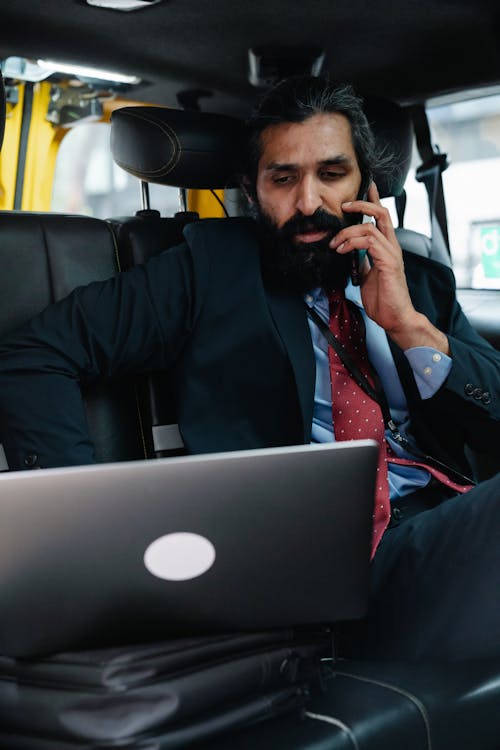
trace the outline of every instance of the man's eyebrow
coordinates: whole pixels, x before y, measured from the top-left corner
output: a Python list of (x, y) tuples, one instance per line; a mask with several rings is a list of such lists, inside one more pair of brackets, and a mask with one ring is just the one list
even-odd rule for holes
[(266, 171), (291, 171), (297, 169), (298, 165), (291, 163), (272, 162), (265, 167)]
[[(340, 154), (320, 161), (318, 164), (323, 167), (328, 166), (342, 166), (349, 167), (353, 165), (353, 159), (345, 154)], [(270, 162), (265, 168), (266, 171), (287, 172), (298, 169), (300, 165), (293, 163)]]
[(352, 158), (344, 154), (339, 155), (323, 160), (320, 163), (321, 166), (344, 166), (348, 167), (352, 166), (353, 162)]

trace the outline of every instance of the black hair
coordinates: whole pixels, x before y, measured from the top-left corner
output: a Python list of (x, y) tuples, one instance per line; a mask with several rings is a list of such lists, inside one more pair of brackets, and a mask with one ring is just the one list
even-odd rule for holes
[(360, 192), (360, 197), (366, 193), (376, 171), (392, 166), (384, 153), (380, 153), (363, 109), (363, 99), (355, 93), (351, 85), (331, 82), (328, 77), (294, 76), (283, 80), (273, 88), (265, 93), (247, 122), (247, 150), (243, 184), (247, 193), (254, 199), (258, 167), (258, 163), (262, 154), (261, 134), (266, 128), (282, 123), (301, 123), (316, 114), (339, 113), (345, 116), (350, 123), (353, 144), (362, 178)]

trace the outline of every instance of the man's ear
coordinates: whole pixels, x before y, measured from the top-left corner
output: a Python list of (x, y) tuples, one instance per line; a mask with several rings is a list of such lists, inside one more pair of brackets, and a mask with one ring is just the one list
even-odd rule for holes
[(248, 176), (244, 175), (239, 179), (239, 184), (241, 199), (241, 204), (240, 204), (243, 215), (253, 219), (258, 219), (260, 215), (259, 209), (259, 205), (254, 183)]
[(246, 200), (249, 205), (252, 206), (255, 204), (256, 200), (255, 190), (254, 190), (251, 182), (248, 176), (243, 176), (240, 181), (240, 185), (242, 193)]

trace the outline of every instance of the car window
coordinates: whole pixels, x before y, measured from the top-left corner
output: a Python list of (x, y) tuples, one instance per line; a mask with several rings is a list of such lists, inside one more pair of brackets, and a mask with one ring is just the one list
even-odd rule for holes
[[(117, 216), (132, 215), (141, 208), (140, 182), (116, 165), (112, 159), (110, 147), (110, 123), (83, 123), (69, 130), (62, 142), (58, 152), (50, 210), (64, 212), (90, 215), (99, 218), (106, 218)], [(159, 210), (162, 216), (170, 216), (179, 210), (179, 189), (149, 184), (151, 208)]]

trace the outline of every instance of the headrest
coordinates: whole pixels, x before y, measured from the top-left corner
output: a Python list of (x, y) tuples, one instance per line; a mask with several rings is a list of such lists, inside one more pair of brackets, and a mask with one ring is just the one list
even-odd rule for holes
[(234, 178), (244, 142), (244, 122), (229, 116), (201, 112), (144, 106), (118, 108), (112, 113), (111, 148), (114, 161), (126, 171), (147, 182), (193, 189), (213, 189), (234, 186)]
[(393, 170), (384, 170), (374, 176), (381, 198), (400, 195), (403, 191), (411, 160), (413, 140), (413, 128), (411, 118), (408, 111), (392, 101), (374, 98), (365, 97), (364, 110), (373, 132), (378, 146), (386, 156), (393, 158), (395, 167)]
[(2, 146), (5, 126), (6, 112), (6, 99), (3, 78), (2, 74), (0, 69), (0, 150)]

